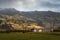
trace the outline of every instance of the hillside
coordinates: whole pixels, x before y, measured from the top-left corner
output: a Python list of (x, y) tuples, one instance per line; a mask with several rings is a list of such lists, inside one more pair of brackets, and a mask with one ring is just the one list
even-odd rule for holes
[(42, 22), (44, 26), (50, 27), (53, 26), (59, 27), (60, 25), (60, 13), (58, 12), (46, 11), (34, 11), (30, 12), (21, 12), (24, 14), (21, 14), (25, 16), (33, 19), (37, 21), (35, 22), (38, 22), (40, 24)]
[[(40, 26), (47, 27), (59, 27), (60, 25), (60, 13), (58, 12), (46, 11), (31, 11), (29, 12), (19, 11), (13, 8), (8, 8), (10, 9), (6, 9), (0, 10), (0, 21), (3, 20), (3, 23), (0, 24), (0, 26), (4, 24), (5, 23), (10, 24), (8, 23), (12, 24), (13, 24), (13, 25), (15, 28), (16, 29), (17, 28), (18, 30), (19, 26), (24, 27), (21, 25), (25, 25), (26, 27), (30, 24), (35, 23)], [(15, 26), (16, 24), (17, 26)], [(18, 26), (18, 28), (16, 27)], [(12, 26), (12, 25), (11, 25), (11, 26)]]

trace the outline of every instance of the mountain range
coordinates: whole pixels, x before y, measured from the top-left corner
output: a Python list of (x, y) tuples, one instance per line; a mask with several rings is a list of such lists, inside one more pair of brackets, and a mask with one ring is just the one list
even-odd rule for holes
[(13, 8), (7, 8), (5, 9), (1, 9), (0, 12), (0, 18), (4, 18), (8, 19), (13, 18), (15, 20), (20, 20), (27, 21), (31, 21), (36, 23), (40, 26), (47, 27), (54, 27), (52, 26), (57, 27), (59, 27), (60, 25), (60, 13), (59, 12), (47, 11), (29, 11), (25, 12), (23, 11), (19, 11)]

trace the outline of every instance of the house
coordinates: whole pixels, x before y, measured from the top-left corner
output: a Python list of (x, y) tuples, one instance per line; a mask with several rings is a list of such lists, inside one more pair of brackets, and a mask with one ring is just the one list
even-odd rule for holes
[(44, 27), (40, 26), (37, 25), (33, 23), (34, 24), (32, 24), (29, 26), (28, 27), (31, 32), (43, 32), (44, 31)]
[(44, 31), (44, 27), (42, 27), (38, 26), (34, 28), (33, 32), (43, 32)]
[(44, 32), (53, 32), (53, 28), (46, 28), (45, 27)]

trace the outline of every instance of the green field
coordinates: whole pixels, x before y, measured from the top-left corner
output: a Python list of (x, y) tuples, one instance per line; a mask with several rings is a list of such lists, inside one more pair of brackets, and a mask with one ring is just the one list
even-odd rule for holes
[(0, 33), (0, 40), (60, 40), (60, 33), (55, 33), (57, 32), (53, 33), (18, 33), (14, 32), (16, 33)]

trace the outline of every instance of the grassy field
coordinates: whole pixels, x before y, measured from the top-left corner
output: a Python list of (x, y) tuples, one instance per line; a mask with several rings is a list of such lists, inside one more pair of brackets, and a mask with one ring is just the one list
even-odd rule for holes
[(14, 32), (16, 33), (0, 33), (0, 40), (60, 40), (60, 33), (58, 32), (57, 34), (56, 32), (52, 33), (18, 33)]

